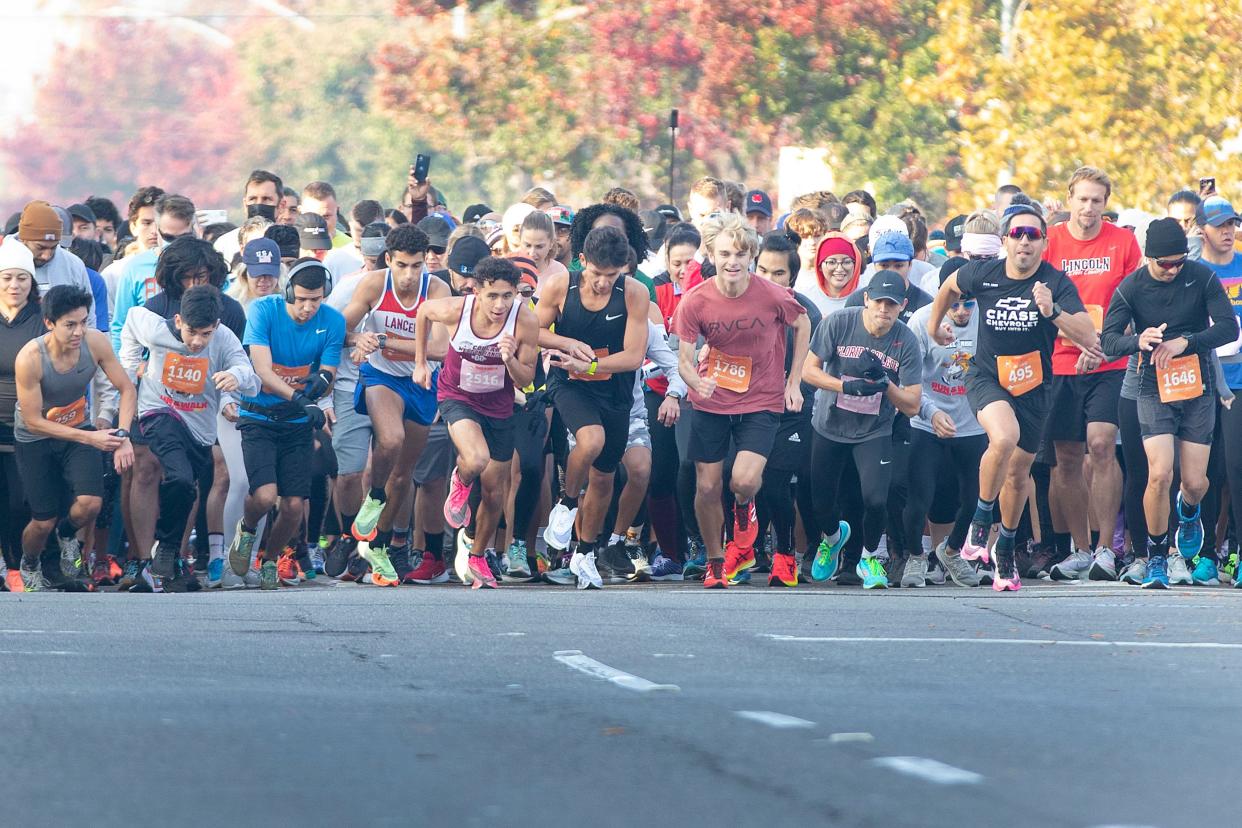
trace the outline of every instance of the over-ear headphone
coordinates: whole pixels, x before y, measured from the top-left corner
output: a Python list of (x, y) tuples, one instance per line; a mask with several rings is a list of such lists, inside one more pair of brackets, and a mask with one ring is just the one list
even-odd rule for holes
[(332, 273), (322, 263), (316, 260), (306, 260), (295, 264), (289, 272), (284, 289), (284, 298), (287, 304), (292, 304), (296, 301), (294, 293), (294, 278), (297, 274), (318, 268), (323, 271), (325, 281), (324, 288), (324, 299), (331, 293), (333, 285)]

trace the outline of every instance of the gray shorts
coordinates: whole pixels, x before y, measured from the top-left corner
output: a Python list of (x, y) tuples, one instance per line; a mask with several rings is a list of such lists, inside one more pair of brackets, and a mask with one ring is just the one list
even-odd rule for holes
[[(627, 451), (636, 447), (644, 447), (650, 450), (652, 445), (645, 410), (642, 417), (631, 416), (629, 420), (627, 438), (625, 449)], [(571, 430), (567, 436), (568, 445), (571, 452), (576, 445), (575, 434)]]
[(415, 466), (413, 473), (413, 480), (416, 485), (421, 486), (447, 477), (454, 463), (452, 442), (448, 432), (448, 425), (438, 418), (429, 428), (427, 442)]
[(332, 443), (337, 459), (339, 476), (361, 473), (367, 465), (372, 433), (371, 421), (369, 416), (355, 412), (354, 390), (344, 391), (339, 388), (333, 388), (333, 402), (337, 421), (332, 427)]
[(1187, 442), (1210, 445), (1214, 434), (1217, 402), (1217, 396), (1210, 390), (1206, 390), (1202, 395), (1190, 400), (1167, 403), (1161, 402), (1158, 397), (1140, 397), (1136, 404), (1142, 438), (1168, 434)]

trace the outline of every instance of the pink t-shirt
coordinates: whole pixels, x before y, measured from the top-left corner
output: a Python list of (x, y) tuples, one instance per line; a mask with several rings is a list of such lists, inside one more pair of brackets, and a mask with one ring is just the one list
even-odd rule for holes
[(779, 286), (766, 279), (752, 275), (747, 289), (738, 298), (728, 298), (719, 291), (715, 278), (708, 279), (686, 293), (673, 316), (672, 331), (683, 342), (696, 342), (703, 337), (711, 350), (698, 366), (700, 376), (715, 376), (718, 389), (706, 400), (691, 390), (688, 397), (696, 410), (728, 415), (765, 411), (784, 413), (786, 330), (805, 310), (791, 289)]

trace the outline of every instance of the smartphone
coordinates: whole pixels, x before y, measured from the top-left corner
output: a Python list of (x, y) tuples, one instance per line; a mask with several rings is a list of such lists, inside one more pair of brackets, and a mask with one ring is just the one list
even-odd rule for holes
[(1216, 193), (1216, 179), (1213, 177), (1199, 178), (1199, 195), (1202, 197), (1213, 195)]
[(414, 176), (415, 180), (421, 183), (427, 180), (431, 158), (429, 155), (419, 153), (416, 158), (414, 165)]

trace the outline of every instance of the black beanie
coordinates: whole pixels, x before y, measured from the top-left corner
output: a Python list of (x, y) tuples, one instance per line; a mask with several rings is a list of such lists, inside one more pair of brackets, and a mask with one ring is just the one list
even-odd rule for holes
[(1184, 230), (1176, 219), (1169, 217), (1152, 220), (1147, 229), (1146, 236), (1145, 255), (1149, 258), (1159, 258), (1188, 253), (1188, 243)]

